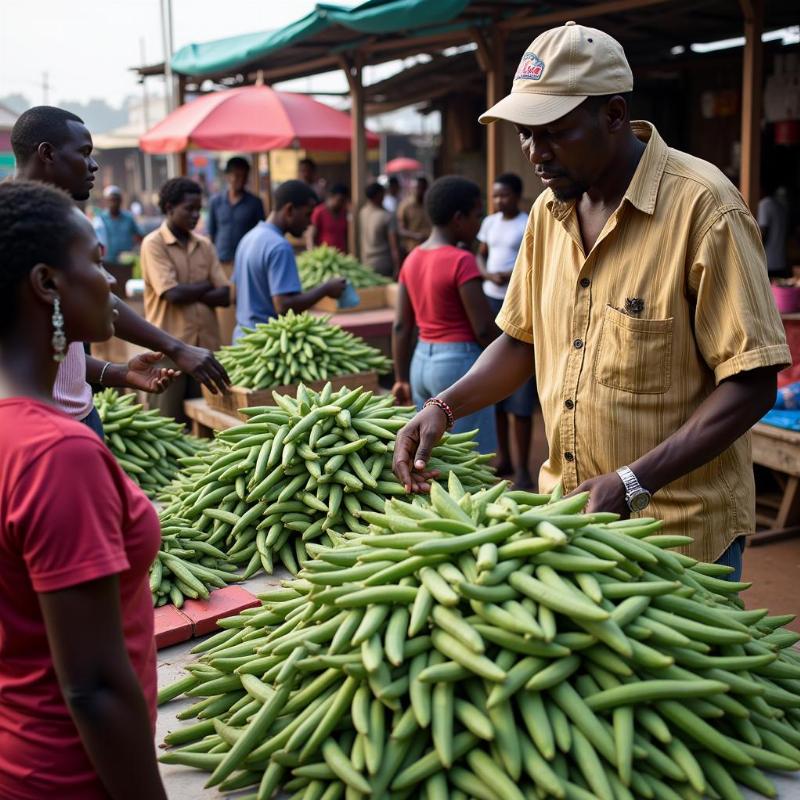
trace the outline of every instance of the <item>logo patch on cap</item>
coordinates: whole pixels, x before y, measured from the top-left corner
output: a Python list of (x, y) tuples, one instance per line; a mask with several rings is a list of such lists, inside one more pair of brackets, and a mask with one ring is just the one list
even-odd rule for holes
[(545, 65), (543, 61), (532, 51), (527, 51), (523, 56), (518, 67), (514, 80), (539, 80), (542, 76)]

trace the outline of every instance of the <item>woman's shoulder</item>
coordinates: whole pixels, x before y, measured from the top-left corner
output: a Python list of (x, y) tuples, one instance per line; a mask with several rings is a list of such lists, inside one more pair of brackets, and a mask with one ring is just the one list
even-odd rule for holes
[(95, 433), (86, 426), (45, 403), (27, 398), (13, 398), (0, 402), (0, 471), (8, 475), (19, 475), (48, 453), (68, 451), (80, 459), (80, 473), (84, 474), (85, 469), (105, 448)]

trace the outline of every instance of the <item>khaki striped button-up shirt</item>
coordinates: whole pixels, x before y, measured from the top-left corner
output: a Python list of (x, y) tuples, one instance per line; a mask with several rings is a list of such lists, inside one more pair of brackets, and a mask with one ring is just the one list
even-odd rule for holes
[[(781, 322), (770, 292), (759, 228), (737, 190), (714, 165), (667, 147), (652, 125), (635, 121), (633, 131), (647, 146), (625, 195), (588, 254), (584, 252), (574, 202), (561, 203), (548, 189), (535, 202), (498, 324), (510, 336), (534, 344), (536, 377), (550, 452), (540, 474), (540, 489), (548, 492), (561, 480), (567, 493), (587, 479), (610, 472), (643, 456), (680, 428), (720, 381), (747, 369), (792, 363)], [(691, 535), (696, 542), (685, 551), (703, 560), (716, 560), (736, 536), (754, 530), (755, 497), (749, 433), (712, 461), (659, 490), (645, 514), (664, 518), (669, 533)]]

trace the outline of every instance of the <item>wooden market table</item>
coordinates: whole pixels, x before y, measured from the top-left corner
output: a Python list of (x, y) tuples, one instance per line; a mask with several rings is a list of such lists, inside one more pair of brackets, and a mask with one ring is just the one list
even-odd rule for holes
[(184, 412), (192, 422), (192, 433), (196, 436), (208, 438), (212, 437), (214, 432), (225, 430), (245, 423), (239, 418), (209, 406), (206, 400), (201, 398), (186, 400), (184, 404)]
[[(379, 309), (332, 314), (330, 323), (336, 325), (349, 332), (364, 339), (371, 345), (378, 348), (386, 355), (391, 357), (391, 336), (395, 313), (393, 308), (383, 308)], [(321, 316), (324, 312), (311, 311)]]
[(750, 538), (753, 543), (766, 541), (776, 536), (792, 533), (800, 533), (800, 432), (788, 430), (758, 422), (752, 429), (752, 442), (753, 462), (771, 471), (782, 492), (775, 497), (762, 494), (757, 495), (756, 520), (757, 524), (766, 528)]

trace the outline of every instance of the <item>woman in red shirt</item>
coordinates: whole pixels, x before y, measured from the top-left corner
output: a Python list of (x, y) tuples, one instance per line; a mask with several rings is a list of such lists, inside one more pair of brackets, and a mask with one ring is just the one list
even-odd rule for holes
[[(427, 398), (434, 397), (466, 374), (481, 352), (499, 333), (494, 323), (482, 287), (482, 279), (475, 256), (456, 245), (469, 245), (475, 238), (481, 225), (482, 207), (480, 186), (459, 176), (446, 176), (434, 182), (425, 198), (426, 209), (433, 225), (431, 235), (406, 258), (399, 275), (399, 293), (392, 341), (396, 380), (393, 392), (400, 403), (414, 402), (419, 410)], [(480, 453), (492, 453), (496, 447), (496, 429), (493, 409), (487, 408), (461, 418), (455, 423), (455, 432), (479, 429), (478, 445)], [(411, 358), (411, 347), (415, 325), (419, 331), (419, 338)]]
[(52, 389), (60, 357), (72, 341), (101, 341), (113, 335), (113, 308), (108, 284), (100, 268), (99, 246), (93, 228), (65, 194), (42, 184), (21, 181), (0, 185), (0, 796), (6, 800), (124, 800), (165, 800), (153, 744), (156, 684), (152, 605), (147, 576), (161, 537), (152, 505), (123, 473), (108, 450), (92, 431), (67, 417), (52, 405)]
[(336, 184), (332, 188), (327, 198), (315, 207), (311, 217), (311, 224), (306, 234), (308, 249), (324, 244), (334, 247), (343, 252), (347, 252), (348, 246), (348, 230), (347, 207), (349, 192), (346, 186), (342, 184)]

